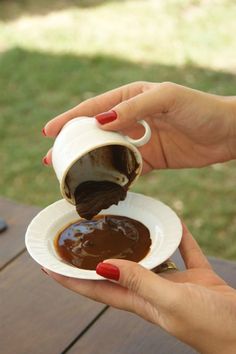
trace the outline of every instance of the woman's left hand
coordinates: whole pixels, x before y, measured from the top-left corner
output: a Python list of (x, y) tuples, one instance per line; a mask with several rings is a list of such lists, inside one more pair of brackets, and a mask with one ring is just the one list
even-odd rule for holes
[(180, 247), (180, 251), (187, 269), (184, 271), (168, 272), (158, 275), (133, 262), (115, 259), (105, 261), (98, 266), (97, 272), (113, 281), (105, 280), (101, 281), (81, 280), (62, 276), (46, 270), (48, 274), (62, 285), (82, 295), (117, 308), (135, 313), (147, 320), (158, 325), (171, 334), (203, 353), (212, 354), (217, 353), (226, 354), (236, 353), (236, 290), (227, 285), (213, 270), (200, 248), (185, 226)]

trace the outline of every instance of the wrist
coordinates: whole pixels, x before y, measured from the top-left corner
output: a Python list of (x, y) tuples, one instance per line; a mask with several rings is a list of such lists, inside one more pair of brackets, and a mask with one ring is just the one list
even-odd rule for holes
[(204, 350), (200, 352), (203, 354), (220, 354), (218, 353), (225, 354), (235, 354), (236, 352), (236, 343), (229, 344), (225, 342), (223, 346), (222, 343), (219, 343), (218, 347), (217, 345), (212, 348), (207, 348), (207, 350)]
[[(202, 354), (235, 354), (236, 352), (236, 341), (234, 337), (234, 332), (233, 335), (228, 341), (221, 338), (221, 340), (216, 340), (216, 336), (214, 334), (212, 340), (213, 341), (203, 341), (200, 345), (199, 342), (195, 345), (192, 345), (192, 347)], [(207, 335), (207, 333), (204, 334)]]

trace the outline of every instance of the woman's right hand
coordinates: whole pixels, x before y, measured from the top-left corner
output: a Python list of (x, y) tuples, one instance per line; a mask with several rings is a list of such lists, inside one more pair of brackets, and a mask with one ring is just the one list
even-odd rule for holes
[(227, 285), (214, 271), (188, 229), (183, 224), (183, 235), (180, 246), (180, 252), (187, 269), (183, 271), (169, 271), (157, 275), (136, 263), (121, 259), (111, 259), (99, 264), (96, 271), (105, 278), (114, 281), (103, 280), (99, 281), (78, 279), (63, 276), (52, 272), (45, 269), (45, 272), (62, 285), (70, 290), (99, 302), (107, 304), (116, 308), (132, 312), (149, 321), (159, 326), (172, 335), (204, 354), (236, 354), (236, 338), (235, 334), (236, 322), (236, 290)]
[[(153, 169), (174, 168), (201, 167), (214, 163), (227, 161), (236, 158), (236, 98), (219, 96), (206, 93), (172, 83), (158, 83), (136, 82), (113, 90), (85, 101), (68, 111), (48, 122), (44, 129), (45, 135), (53, 137), (57, 135), (66, 122), (78, 116), (95, 116), (100, 123), (101, 129), (119, 131), (134, 138), (141, 136), (143, 128), (136, 122), (141, 119), (145, 119), (150, 125), (152, 132), (152, 137), (147, 144), (139, 148), (143, 157), (145, 173)], [(51, 151), (46, 158), (47, 163), (51, 163)]]

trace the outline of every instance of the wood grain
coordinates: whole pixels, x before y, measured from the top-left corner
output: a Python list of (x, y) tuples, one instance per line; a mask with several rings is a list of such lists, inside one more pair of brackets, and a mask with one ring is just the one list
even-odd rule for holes
[[(102, 354), (106, 353), (113, 354), (121, 354), (125, 353), (134, 354), (141, 354), (145, 353), (150, 354), (167, 354), (171, 353), (180, 354), (194, 354), (196, 351), (171, 336), (156, 326), (151, 324), (132, 314), (109, 308), (80, 340), (73, 345), (67, 354), (76, 354), (80, 353), (93, 354)], [(210, 262), (217, 273), (221, 276), (232, 286), (236, 288), (236, 263), (213, 258), (209, 258)], [(180, 269), (184, 268), (183, 262), (178, 251), (170, 258), (174, 260)]]
[(19, 204), (4, 198), (0, 198), (0, 216), (6, 221), (8, 225), (8, 229), (0, 234), (0, 269), (2, 269), (5, 265), (25, 248), (24, 237), (27, 226), (33, 217), (40, 211), (40, 207), (35, 207)]
[(93, 302), (74, 293), (60, 286), (41, 271), (39, 266), (29, 258), (28, 254), (25, 252), (0, 272), (0, 292), (1, 296), (0, 303), (0, 352), (6, 354), (59, 354), (69, 345), (104, 308), (104, 305)]
[(159, 328), (139, 318), (132, 314), (109, 308), (90, 329), (68, 352), (68, 354), (76, 354), (80, 353), (87, 354), (102, 354), (106, 353), (113, 354), (145, 354), (143, 353), (152, 354), (192, 354), (197, 353), (192, 348), (182, 343)]

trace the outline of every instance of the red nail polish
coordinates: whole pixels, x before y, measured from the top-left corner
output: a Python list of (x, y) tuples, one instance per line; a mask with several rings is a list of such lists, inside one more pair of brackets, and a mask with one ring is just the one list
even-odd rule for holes
[(41, 271), (47, 275), (48, 275), (48, 274), (44, 268), (41, 268)]
[(42, 162), (44, 165), (48, 165), (47, 157), (45, 156), (42, 160)]
[(120, 274), (119, 268), (111, 264), (108, 263), (104, 263), (102, 262), (98, 264), (96, 268), (96, 273), (106, 278), (118, 281), (119, 280)]
[(46, 136), (46, 132), (44, 127), (42, 130), (42, 135)]
[(111, 111), (101, 113), (95, 116), (95, 117), (100, 124), (103, 125), (111, 122), (117, 119), (117, 113), (115, 111), (111, 110)]

